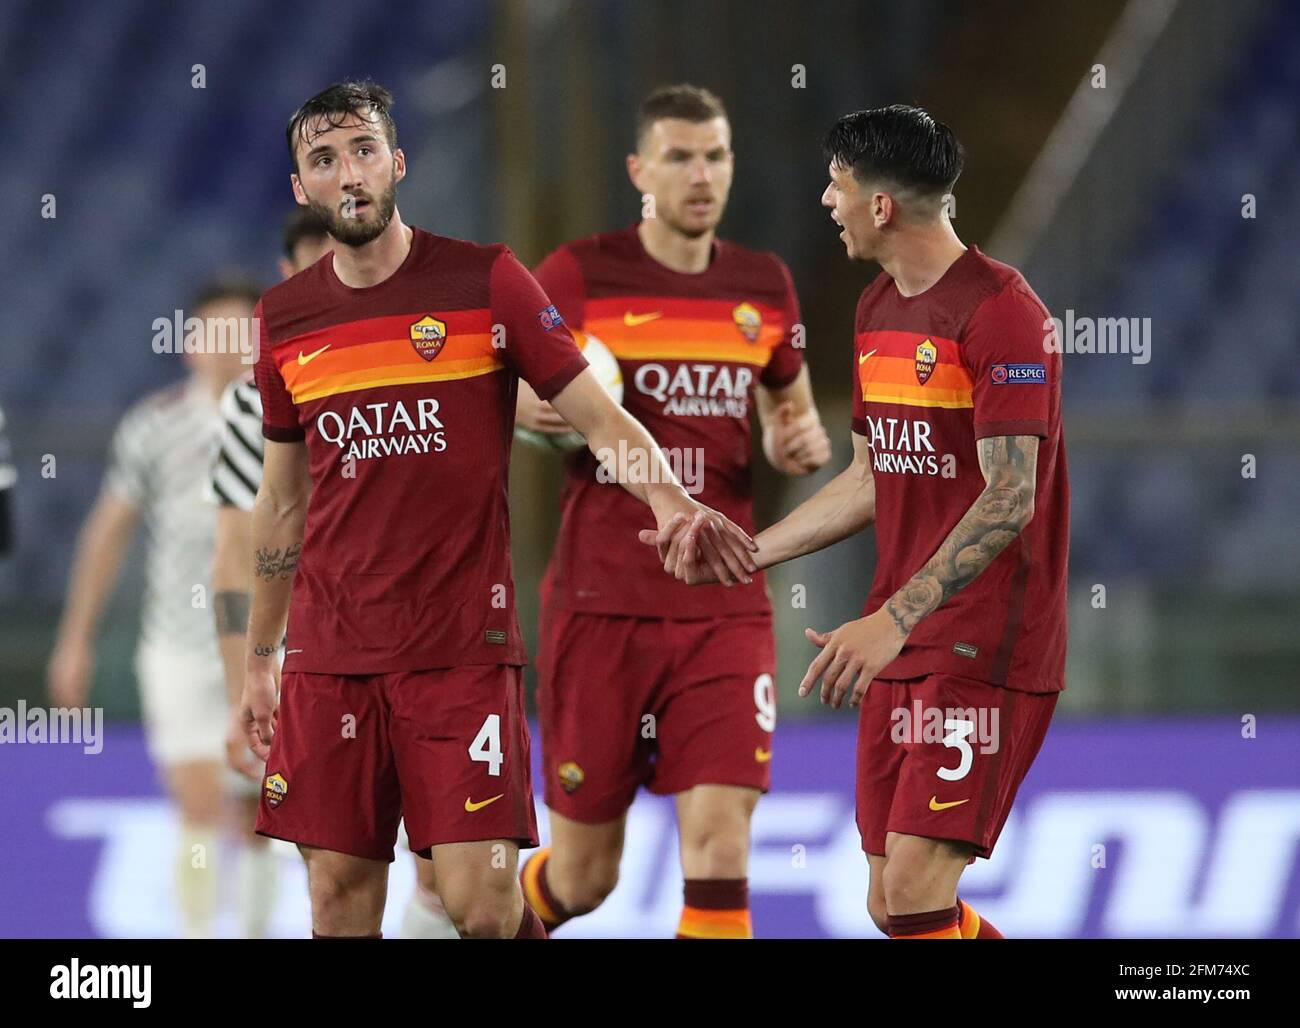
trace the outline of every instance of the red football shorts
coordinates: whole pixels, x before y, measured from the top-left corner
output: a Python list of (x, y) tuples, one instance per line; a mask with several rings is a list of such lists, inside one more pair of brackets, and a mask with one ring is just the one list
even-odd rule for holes
[(1007, 818), (1018, 789), (1043, 742), (1059, 694), (1031, 694), (946, 675), (932, 675), (924, 678), (901, 681), (872, 680), (860, 709), (856, 793), (857, 821), (865, 853), (883, 856), (888, 832), (970, 842), (976, 856), (988, 858)]
[(404, 817), (411, 850), (427, 856), (432, 845), (507, 838), (527, 847), (538, 844), (530, 775), (529, 733), (524, 709), (521, 668), (504, 665), (468, 665), (463, 667), (360, 676), (284, 673), (278, 716), (263, 784), (256, 829), (262, 835), (375, 860), (393, 860), (399, 820)]
[(538, 704), (542, 737), (545, 803), (558, 814), (587, 824), (618, 819), (630, 806), (640, 784), (661, 795), (676, 794), (701, 784), (722, 784), (768, 790), (776, 714), (774, 686), (775, 648), (770, 616), (763, 615), (687, 621), (610, 616), (562, 611), (543, 611), (538, 659)]

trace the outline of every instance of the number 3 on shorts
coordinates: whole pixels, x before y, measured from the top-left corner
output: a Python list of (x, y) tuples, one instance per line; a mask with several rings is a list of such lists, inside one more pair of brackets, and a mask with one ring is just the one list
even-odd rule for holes
[(488, 775), (499, 776), (504, 759), (500, 742), (500, 714), (488, 715), (468, 749), (471, 760), (488, 763)]
[(970, 772), (973, 762), (973, 750), (966, 738), (975, 732), (976, 725), (971, 721), (959, 719), (946, 719), (943, 724), (945, 735), (942, 741), (945, 747), (955, 748), (959, 751), (960, 761), (955, 770), (942, 767), (936, 772), (938, 777), (946, 781), (953, 782), (961, 780)]

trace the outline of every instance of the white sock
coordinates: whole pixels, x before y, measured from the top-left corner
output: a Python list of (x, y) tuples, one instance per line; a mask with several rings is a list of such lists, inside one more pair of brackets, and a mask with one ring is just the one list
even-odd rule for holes
[(220, 832), (211, 826), (182, 824), (175, 866), (175, 893), (182, 926), (183, 938), (212, 938), (218, 897), (219, 875), (218, 855)]
[(279, 861), (268, 844), (245, 842), (240, 848), (238, 863), (236, 903), (239, 937), (249, 939), (267, 938), (267, 931), (277, 892)]
[(403, 915), (398, 937), (402, 939), (459, 939), (459, 935), (447, 914), (439, 897), (426, 889), (417, 882), (413, 890)]

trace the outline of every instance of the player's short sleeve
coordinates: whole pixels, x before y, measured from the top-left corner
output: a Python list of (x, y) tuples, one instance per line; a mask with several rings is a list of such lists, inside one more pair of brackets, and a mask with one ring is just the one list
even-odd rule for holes
[(259, 331), (258, 359), (255, 367), (255, 379), (263, 406), (262, 433), (265, 438), (279, 442), (296, 442), (305, 438), (305, 433), (299, 422), (297, 411), (273, 356), (274, 342), (271, 330), (263, 311), (263, 304), (259, 301), (253, 314)]
[(798, 298), (789, 269), (777, 256), (771, 256), (779, 272), (783, 285), (782, 314), (783, 321), (781, 341), (774, 349), (759, 378), (760, 383), (770, 389), (779, 389), (789, 385), (797, 378), (803, 365), (802, 351), (797, 343), (802, 344), (800, 333), (801, 316)]
[(585, 324), (586, 286), (580, 263), (567, 247), (562, 247), (549, 254), (537, 267), (533, 275), (544, 292), (559, 311), (566, 325), (571, 330), (582, 330)]
[(534, 390), (541, 399), (549, 400), (571, 382), (587, 365), (560, 313), (537, 281), (507, 247), (495, 258), (490, 275), (490, 299), (492, 322), (505, 328), (504, 356), (507, 362)]
[(110, 444), (108, 465), (103, 487), (137, 510), (147, 507), (153, 488), (153, 469), (156, 465), (153, 450), (155, 434), (150, 427), (149, 409), (146, 402), (129, 410), (116, 428)]
[(961, 339), (961, 354), (973, 381), (974, 432), (977, 439), (993, 436), (1047, 436), (1054, 397), (1060, 395), (1060, 358), (1045, 345), (1052, 328), (1045, 308), (1022, 281), (1012, 280), (999, 293), (984, 300), (974, 312)]

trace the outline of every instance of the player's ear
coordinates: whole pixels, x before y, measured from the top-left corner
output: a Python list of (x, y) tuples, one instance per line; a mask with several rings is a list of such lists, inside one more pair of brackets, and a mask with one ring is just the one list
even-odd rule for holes
[(309, 202), (308, 198), (304, 191), (299, 177), (297, 173), (291, 173), (291, 188), (296, 201), (301, 206), (308, 206)]
[(394, 164), (394, 182), (398, 182), (404, 179), (406, 172), (406, 167), (404, 151), (400, 147), (393, 152)]
[(288, 260), (282, 257), (278, 259), (278, 269), (282, 279), (287, 279), (293, 276), (294, 272), (294, 265)]
[(895, 212), (893, 198), (889, 193), (878, 192), (873, 195), (872, 200), (873, 223), (875, 228), (882, 228), (891, 221)]
[(626, 158), (626, 166), (629, 179), (639, 193), (644, 193), (639, 181), (642, 170), (642, 164), (641, 159), (638, 153), (633, 152), (628, 154)]

